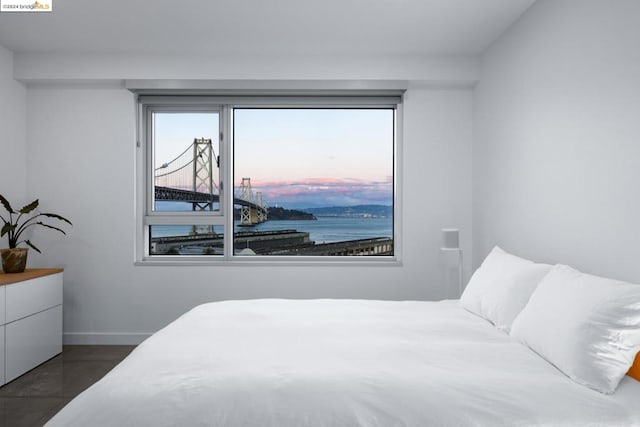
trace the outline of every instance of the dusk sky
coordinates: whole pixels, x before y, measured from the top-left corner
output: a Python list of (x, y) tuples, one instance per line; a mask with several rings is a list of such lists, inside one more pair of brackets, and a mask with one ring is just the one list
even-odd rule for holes
[[(267, 205), (294, 208), (329, 206), (349, 206), (361, 204), (376, 204), (391, 205), (393, 194), (393, 109), (235, 109), (234, 122), (234, 179), (237, 192), (243, 177), (250, 177), (254, 191), (262, 191)], [(213, 138), (214, 149), (218, 154), (217, 142), (218, 126), (217, 115), (207, 114), (156, 114), (156, 167), (176, 157), (197, 137)]]

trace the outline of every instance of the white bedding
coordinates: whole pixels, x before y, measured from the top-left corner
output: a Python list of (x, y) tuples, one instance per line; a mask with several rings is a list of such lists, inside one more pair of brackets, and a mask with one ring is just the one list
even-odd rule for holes
[(457, 301), (429, 302), (406, 302), (347, 300), (251, 300), (212, 303), (198, 306), (146, 340), (104, 378), (76, 398), (46, 425), (50, 426), (258, 426), (262, 427), (377, 426), (619, 426), (640, 425), (640, 383), (626, 376), (615, 393), (609, 397), (575, 383), (523, 345), (512, 341), (508, 336), (480, 318), (460, 308)]

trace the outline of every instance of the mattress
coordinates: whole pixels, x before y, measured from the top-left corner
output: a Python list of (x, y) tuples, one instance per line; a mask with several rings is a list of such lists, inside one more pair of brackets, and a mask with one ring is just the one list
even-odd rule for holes
[(482, 319), (460, 308), (457, 301), (278, 300), (273, 299), (218, 302), (197, 306), (143, 342), (131, 354), (101, 380), (71, 401), (46, 426), (248, 426), (277, 427), (362, 426), (375, 427), (412, 426), (618, 426), (640, 425), (640, 383), (626, 376), (615, 393), (607, 396), (573, 382), (538, 355)]

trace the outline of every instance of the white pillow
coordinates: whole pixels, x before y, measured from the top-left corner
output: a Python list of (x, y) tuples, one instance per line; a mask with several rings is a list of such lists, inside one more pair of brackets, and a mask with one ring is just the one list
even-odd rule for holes
[(541, 282), (531, 297), (528, 304), (513, 323), (511, 336), (528, 346), (576, 382), (607, 394), (613, 393), (620, 381), (632, 365), (635, 356), (640, 349), (640, 286), (628, 283), (585, 274), (565, 265), (556, 265)]
[(524, 307), (538, 284), (552, 267), (546, 264), (539, 264), (510, 254), (496, 246), (472, 276), (460, 299), (460, 303), (462, 307), (490, 321), (498, 328), (507, 332), (510, 330), (513, 321)]

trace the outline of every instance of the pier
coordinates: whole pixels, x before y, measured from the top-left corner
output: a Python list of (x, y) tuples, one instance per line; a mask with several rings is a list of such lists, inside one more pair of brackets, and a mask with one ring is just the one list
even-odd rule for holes
[[(393, 242), (392, 238), (382, 237), (318, 244), (309, 239), (309, 233), (288, 229), (286, 230), (260, 231), (243, 231), (235, 233), (234, 242), (234, 252), (247, 255), (316, 256), (376, 256), (393, 255)], [(205, 233), (192, 235), (152, 238), (150, 242), (150, 252), (155, 255), (223, 255), (223, 236), (215, 233)]]
[(306, 247), (294, 248), (281, 251), (274, 251), (271, 255), (295, 255), (318, 256), (352, 256), (393, 255), (393, 240), (385, 237), (374, 238), (344, 241), (311, 245)]

